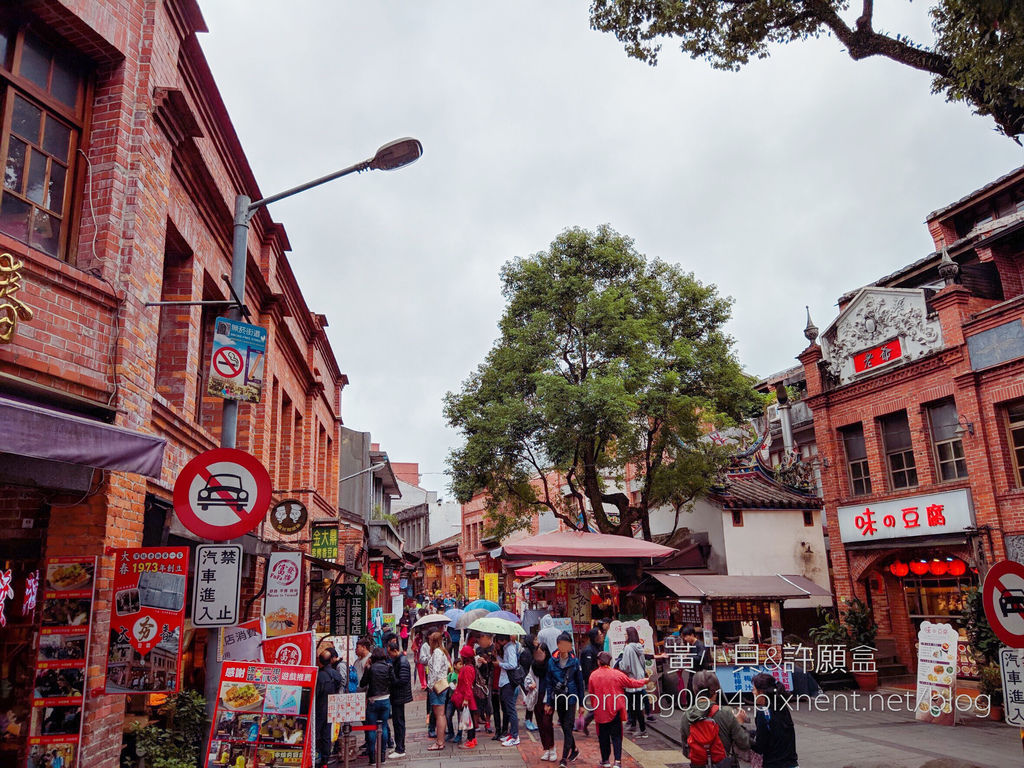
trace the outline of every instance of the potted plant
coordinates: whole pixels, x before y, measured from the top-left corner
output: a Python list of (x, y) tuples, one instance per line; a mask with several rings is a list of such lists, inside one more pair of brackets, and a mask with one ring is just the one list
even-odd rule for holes
[[(846, 648), (849, 644), (849, 634), (833, 608), (817, 608), (818, 619), (821, 623), (817, 626), (809, 629), (808, 633), (812, 641), (818, 646), (842, 647)], [(815, 670), (816, 681), (823, 687), (846, 687), (851, 679), (848, 670), (842, 669), (826, 669), (818, 666)]]
[(979, 668), (979, 685), (981, 693), (988, 696), (990, 705), (989, 718), (1001, 722), (1004, 718), (1004, 695), (1000, 669), (997, 664), (988, 664)]
[(861, 599), (855, 598), (846, 602), (847, 608), (843, 616), (843, 625), (846, 630), (854, 659), (851, 672), (859, 688), (866, 691), (875, 691), (878, 686), (878, 676), (875, 658), (875, 645), (878, 629), (871, 610)]

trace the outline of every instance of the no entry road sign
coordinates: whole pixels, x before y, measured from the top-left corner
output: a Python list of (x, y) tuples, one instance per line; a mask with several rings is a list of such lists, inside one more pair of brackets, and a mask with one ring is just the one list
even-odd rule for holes
[(986, 615), (993, 630), (1002, 642), (1012, 648), (1024, 648), (1024, 565), (1013, 561), (1002, 561), (993, 565), (986, 577), (983, 587), (983, 603)]
[(180, 473), (175, 483), (173, 496), (175, 512), (183, 525), (198, 536), (214, 541), (223, 541), (238, 537), (254, 529), (266, 515), (271, 501), (271, 481), (267, 471), (256, 458), (241, 450), (226, 448), (218, 448), (201, 454), (189, 462)]

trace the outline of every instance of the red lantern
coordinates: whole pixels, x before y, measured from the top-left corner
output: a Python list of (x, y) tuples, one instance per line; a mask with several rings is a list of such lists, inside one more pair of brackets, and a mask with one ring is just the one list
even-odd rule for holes
[(916, 575), (923, 575), (929, 572), (929, 566), (928, 562), (921, 560), (913, 561), (909, 564), (910, 571)]
[(967, 567), (965, 562), (959, 559), (953, 559), (953, 561), (949, 563), (949, 567), (948, 571), (949, 575), (957, 577), (962, 576), (966, 573)]
[(906, 562), (899, 561), (895, 561), (889, 565), (889, 570), (892, 575), (901, 578), (907, 576), (909, 572), (909, 567)]
[(930, 573), (936, 576), (941, 576), (946, 574), (949, 569), (949, 563), (944, 560), (933, 560), (929, 565), (929, 569)]

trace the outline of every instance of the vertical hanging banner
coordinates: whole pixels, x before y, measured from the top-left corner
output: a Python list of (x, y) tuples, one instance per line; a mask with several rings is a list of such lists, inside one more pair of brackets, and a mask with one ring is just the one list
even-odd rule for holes
[(238, 621), (239, 613), (242, 546), (235, 544), (199, 545), (196, 549), (196, 563), (192, 607), (192, 622), (195, 627), (219, 627), (234, 626)]
[(95, 584), (96, 557), (57, 557), (47, 559), (42, 593), (40, 638), (34, 679), (28, 765), (41, 765), (44, 755), (55, 755), (61, 757), (65, 768), (78, 767), (78, 747), (80, 742), (86, 681), (85, 677), (88, 654)]
[(317, 671), (315, 667), (250, 664), (242, 662), (224, 662), (205, 766), (246, 766), (309, 766), (312, 758), (310, 748), (312, 741), (312, 699)]
[(295, 552), (273, 552), (270, 557), (266, 578), (266, 593), (263, 604), (267, 638), (295, 633), (299, 627), (302, 586), (302, 554)]
[(496, 603), (498, 602), (499, 595), (498, 582), (499, 577), (497, 573), (488, 573), (484, 575), (484, 599)]
[(189, 551), (187, 547), (153, 547), (143, 548), (115, 549), (111, 622), (105, 693), (169, 693), (178, 691), (178, 672), (185, 607), (185, 592), (188, 570)]

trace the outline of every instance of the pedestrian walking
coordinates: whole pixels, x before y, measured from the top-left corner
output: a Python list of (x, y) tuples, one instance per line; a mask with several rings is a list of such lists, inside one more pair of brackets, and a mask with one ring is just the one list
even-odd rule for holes
[(544, 711), (548, 714), (557, 713), (559, 722), (563, 735), (562, 757), (559, 764), (560, 768), (566, 768), (568, 762), (574, 762), (579, 755), (573, 734), (577, 710), (584, 692), (582, 674), (579, 660), (573, 652), (573, 640), (570, 634), (562, 632), (557, 641), (557, 649), (548, 662), (548, 683), (546, 689), (546, 706)]
[[(588, 643), (580, 653), (579, 657), (585, 690), (588, 686), (590, 675), (598, 668), (598, 657), (603, 649), (603, 636), (599, 627), (592, 627), (588, 632)], [(578, 717), (578, 729), (588, 736), (588, 728), (594, 717), (592, 711), (583, 709)]]
[(528, 711), (532, 703), (543, 751), (541, 760), (554, 762), (557, 758), (555, 747), (552, 713), (547, 710), (547, 689), (549, 677), (548, 663), (551, 656), (545, 644), (537, 644), (534, 651), (534, 660), (531, 666), (530, 674), (527, 679), (528, 697)]
[(475, 749), (477, 745), (475, 723), (476, 698), (474, 694), (474, 683), (476, 678), (475, 655), (474, 649), (467, 645), (461, 649), (460, 656), (461, 662), (455, 689), (451, 695), (451, 702), (456, 712), (460, 733), (465, 731), (465, 742), (459, 745), (459, 749)]
[(442, 646), (442, 633), (434, 630), (428, 637), (428, 646), (430, 651), (427, 669), (427, 701), (434, 719), (435, 726), (434, 733), (435, 743), (428, 747), (428, 751), (437, 751), (444, 750), (446, 746), (441, 726), (444, 721), (446, 700), (448, 688), (448, 673), (451, 666), (448, 656)]
[(421, 690), (426, 690), (426, 666), (429, 660), (429, 647), (425, 640), (424, 633), (419, 630), (414, 636), (412, 649), (416, 663), (417, 678), (419, 682)]
[[(493, 665), (490, 660), (490, 656), (484, 646), (484, 636), (474, 633), (473, 642), (469, 643), (474, 649), (474, 661), (477, 673), (474, 682), (474, 695), (476, 699), (477, 709), (478, 725), (484, 728), (486, 733), (491, 733), (490, 719), (492, 715), (491, 686), (493, 671)], [(488, 634), (485, 641), (489, 644), (492, 640)]]
[(315, 700), (314, 714), (316, 725), (315, 743), (316, 759), (317, 768), (325, 768), (332, 748), (331, 737), (332, 724), (327, 720), (328, 701), (327, 697), (341, 692), (343, 680), (341, 676), (331, 665), (333, 658), (331, 651), (323, 650), (318, 656), (317, 661), (318, 667), (315, 685)]
[(557, 641), (558, 637), (562, 632), (554, 626), (553, 618), (549, 613), (541, 618), (540, 625), (540, 629), (537, 634), (537, 642), (543, 643), (547, 646), (549, 653), (554, 653), (557, 649)]
[(614, 751), (615, 768), (621, 768), (622, 741), (623, 735), (622, 723), (626, 716), (627, 688), (645, 688), (648, 678), (632, 678), (622, 671), (611, 667), (611, 655), (603, 650), (598, 657), (598, 668), (591, 674), (588, 685), (588, 702), (593, 705), (594, 720), (597, 724), (598, 736), (602, 768), (610, 768), (609, 759)]
[(378, 729), (369, 731), (368, 753), (370, 762), (375, 762), (377, 739), (381, 739), (381, 748), (382, 762), (386, 761), (386, 748), (389, 738), (389, 721), (391, 714), (390, 696), (394, 681), (394, 667), (385, 650), (380, 647), (374, 647), (371, 653), (370, 662), (363, 675), (360, 686), (366, 690), (367, 703), (365, 724), (376, 725)]
[[(721, 688), (717, 676), (712, 671), (699, 671), (693, 677), (694, 701), (683, 713), (681, 727), (681, 740), (684, 756), (691, 760), (691, 765), (703, 767), (708, 764), (708, 758), (718, 754), (718, 761), (712, 759), (712, 765), (724, 768), (736, 768), (739, 757), (748, 762), (750, 742), (749, 733), (743, 726), (747, 719), (744, 711), (721, 705)], [(717, 740), (721, 745), (721, 752), (714, 749)]]
[(761, 673), (754, 676), (752, 683), (755, 696), (754, 701), (756, 709), (755, 726), (751, 750), (762, 756), (763, 768), (799, 768), (797, 755), (795, 730), (788, 704), (785, 687), (769, 674)]
[[(523, 637), (522, 646), (519, 655), (520, 664), (524, 673), (524, 681), (532, 666), (536, 643), (533, 634), (528, 634)], [(534, 710), (530, 707), (526, 707), (524, 719), (524, 725), (527, 731), (537, 731), (538, 727), (533, 721)]]
[(519, 688), (525, 678), (519, 660), (519, 644), (506, 636), (499, 635), (495, 638), (501, 653), (499, 680), (500, 697), (503, 717), (508, 723), (508, 734), (500, 743), (506, 746), (517, 746), (519, 742), (519, 722), (516, 704)]
[(403, 613), (399, 623), (399, 636), (401, 640), (401, 649), (403, 652), (408, 651), (409, 645), (410, 632), (412, 623), (412, 618), (408, 609)]
[(394, 750), (387, 757), (391, 759), (406, 757), (406, 725), (405, 706), (413, 701), (411, 678), (411, 668), (406, 654), (400, 650), (398, 642), (393, 640), (388, 646), (388, 654), (393, 665), (394, 673), (394, 678), (391, 690), (391, 705), (392, 733), (394, 741)]
[[(635, 679), (647, 678), (643, 643), (641, 643), (637, 629), (629, 626), (626, 630), (626, 638), (627, 642), (619, 662), (619, 668), (627, 675)], [(646, 720), (643, 703), (646, 692), (646, 687), (639, 688), (627, 688), (628, 702), (629, 725), (631, 729), (639, 729), (639, 737), (647, 738)]]

